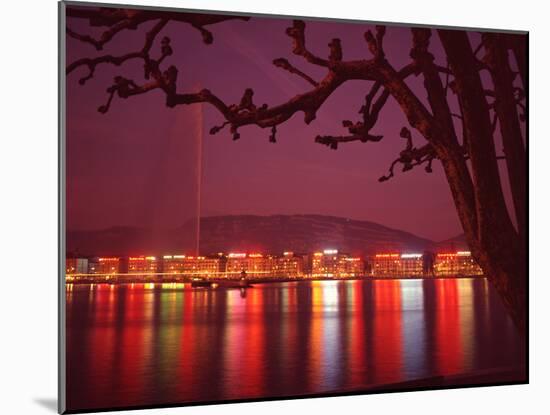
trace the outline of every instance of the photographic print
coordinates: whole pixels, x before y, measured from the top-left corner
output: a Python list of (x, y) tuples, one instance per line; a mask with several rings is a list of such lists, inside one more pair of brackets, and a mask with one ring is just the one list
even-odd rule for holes
[(528, 382), (527, 157), (528, 32), (430, 26), (68, 2), (60, 2), (61, 155), (60, 288), (60, 412), (78, 412), (524, 383)]

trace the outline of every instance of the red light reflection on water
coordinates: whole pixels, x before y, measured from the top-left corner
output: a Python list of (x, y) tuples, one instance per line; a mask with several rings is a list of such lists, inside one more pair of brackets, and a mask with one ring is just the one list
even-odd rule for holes
[(460, 301), (457, 283), (458, 279), (440, 279), (435, 280), (436, 302), (435, 324), (437, 348), (435, 355), (436, 367), (439, 374), (446, 374), (459, 373), (463, 367), (463, 354), (461, 332), (460, 307)]
[(360, 385), (365, 383), (367, 372), (367, 336), (365, 322), (365, 307), (362, 289), (363, 285), (361, 281), (356, 280), (346, 282), (346, 289), (350, 303), (348, 306), (351, 310), (353, 318), (350, 319), (348, 326), (348, 336), (349, 340), (347, 353), (348, 359), (351, 363), (348, 377), (350, 385)]
[(181, 324), (182, 328), (180, 335), (181, 336), (179, 354), (179, 371), (178, 375), (181, 380), (179, 389), (181, 396), (193, 396), (194, 388), (198, 387), (195, 378), (198, 374), (196, 368), (196, 364), (191, 357), (197, 355), (197, 342), (195, 341), (196, 333), (195, 324), (192, 324), (194, 311), (193, 301), (195, 293), (191, 290), (184, 290), (181, 294), (183, 298), (182, 313), (182, 320)]
[(264, 387), (263, 368), (265, 364), (265, 338), (263, 318), (263, 296), (259, 290), (248, 290), (244, 298), (239, 291), (231, 290), (226, 293), (227, 306), (228, 310), (232, 310), (228, 315), (223, 327), (224, 333), (224, 345), (223, 350), (225, 355), (223, 360), (224, 370), (222, 374), (227, 380), (224, 384), (224, 390), (228, 397), (235, 398), (243, 396), (261, 396)]
[[(115, 352), (117, 345), (116, 330), (113, 324), (113, 319), (117, 298), (112, 296), (108, 285), (100, 284), (95, 284), (90, 287), (89, 300), (93, 329), (86, 333), (89, 337), (89, 343), (85, 345), (84, 355), (80, 357), (86, 360), (91, 379), (103, 379), (116, 374), (112, 373), (111, 369), (115, 364), (118, 357)], [(94, 395), (101, 396), (109, 393), (109, 383), (103, 381), (93, 391)]]
[(309, 387), (320, 388), (323, 377), (322, 373), (324, 353), (323, 336), (323, 287), (321, 282), (313, 281), (311, 288), (311, 319), (309, 335), (308, 350), (308, 376), (307, 378)]
[(243, 392), (252, 396), (260, 396), (264, 391), (264, 384), (263, 369), (265, 366), (265, 341), (263, 315), (263, 294), (258, 290), (250, 290), (247, 294), (245, 309), (246, 316), (245, 333), (243, 345), (244, 357), (242, 360), (242, 368), (246, 375), (242, 380), (242, 388), (241, 393)]
[(402, 345), (401, 308), (401, 292), (399, 280), (378, 280), (373, 282), (374, 292), (374, 315), (373, 322), (374, 332), (373, 337), (374, 358), (376, 363), (375, 378), (376, 383), (387, 383), (396, 382), (402, 380)]
[(67, 296), (68, 324), (68, 407), (73, 409), (277, 396), (356, 390), (374, 385), (385, 385), (443, 374), (463, 373), (490, 365), (513, 365), (518, 361), (519, 341), (510, 331), (498, 338), (499, 354), (494, 354), (495, 336), (510, 325), (493, 300), (489, 320), (487, 285), (470, 280), (442, 279), (418, 282), (393, 280), (354, 281), (318, 281), (299, 283), (258, 285), (244, 292), (237, 290), (197, 290), (186, 287), (152, 284), (73, 286)]
[(298, 304), (296, 284), (288, 284), (287, 287), (280, 290), (281, 298), (281, 302), (280, 311), (283, 315), (280, 320), (281, 340), (279, 350), (278, 350), (281, 361), (281, 365), (287, 367), (291, 367), (296, 364), (297, 356), (296, 357), (298, 343), (294, 339), (301, 335), (299, 329), (297, 322), (298, 311), (297, 306)]
[(142, 367), (150, 367), (152, 355), (151, 350), (153, 339), (153, 327), (151, 323), (153, 310), (152, 296), (140, 284), (129, 291), (128, 295), (125, 296), (124, 313), (119, 317), (121, 330), (119, 333), (120, 338), (117, 347), (120, 362), (120, 367), (113, 370), (113, 375), (123, 384), (125, 389), (131, 391), (136, 396), (143, 396), (147, 391), (147, 378), (142, 375)]

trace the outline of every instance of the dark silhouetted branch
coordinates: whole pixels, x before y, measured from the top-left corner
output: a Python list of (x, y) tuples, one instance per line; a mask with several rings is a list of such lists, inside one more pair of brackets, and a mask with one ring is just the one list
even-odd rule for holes
[(320, 66), (328, 67), (329, 63), (327, 60), (318, 57), (312, 53), (306, 48), (305, 33), (305, 23), (300, 20), (294, 20), (292, 27), (286, 29), (286, 34), (293, 39), (293, 47), (292, 52), (296, 55), (301, 56), (307, 61), (312, 64)]
[(295, 74), (306, 80), (309, 83), (314, 86), (318, 86), (318, 83), (309, 76), (289, 63), (286, 59), (282, 58), (278, 58), (273, 61), (273, 64), (277, 67), (281, 68), (293, 74)]
[[(85, 58), (79, 59), (71, 63), (66, 69), (66, 73), (69, 74), (76, 69), (82, 66), (87, 66), (90, 72), (84, 77), (79, 79), (79, 83), (82, 85), (88, 80), (92, 78), (98, 65), (106, 63), (118, 66), (129, 60), (136, 59), (143, 59), (145, 62), (145, 77), (147, 80), (149, 74), (147, 68), (151, 63), (149, 55), (150, 50), (157, 35), (168, 22), (166, 19), (162, 19), (155, 24), (151, 30), (146, 33), (144, 45), (140, 51), (128, 53), (120, 56), (104, 55), (93, 58)], [(169, 47), (170, 40), (164, 37), (161, 58), (163, 59), (165, 54), (166, 55), (173, 53)]]
[(412, 136), (409, 130), (405, 127), (403, 127), (399, 135), (406, 140), (406, 144), (405, 149), (401, 151), (399, 157), (392, 162), (388, 170), (388, 174), (379, 178), (379, 182), (384, 182), (394, 177), (394, 170), (397, 164), (402, 164), (402, 171), (405, 172), (411, 170), (415, 167), (426, 163), (425, 172), (432, 173), (432, 165), (433, 159), (437, 158), (436, 154), (431, 144), (426, 144), (419, 148), (413, 147)]
[(67, 32), (70, 36), (83, 42), (91, 44), (98, 50), (102, 50), (105, 45), (113, 39), (116, 35), (125, 30), (135, 30), (142, 24), (151, 21), (161, 19), (177, 22), (187, 23), (200, 32), (204, 43), (209, 44), (213, 41), (213, 34), (204, 27), (228, 20), (249, 20), (248, 16), (234, 16), (194, 13), (186, 13), (146, 10), (105, 8), (89, 9), (67, 8), (67, 17), (87, 19), (91, 26), (102, 27), (108, 27), (97, 39), (89, 35), (80, 34), (68, 29)]

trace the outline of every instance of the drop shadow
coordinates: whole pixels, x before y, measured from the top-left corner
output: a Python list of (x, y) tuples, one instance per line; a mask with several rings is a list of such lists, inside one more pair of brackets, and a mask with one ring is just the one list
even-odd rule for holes
[(57, 413), (57, 399), (55, 398), (36, 398), (35, 397), (34, 402), (47, 409), (55, 413)]

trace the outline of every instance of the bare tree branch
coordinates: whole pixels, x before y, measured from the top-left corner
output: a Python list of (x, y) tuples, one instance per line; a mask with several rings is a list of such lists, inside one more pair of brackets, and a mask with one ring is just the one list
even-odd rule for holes
[[(98, 65), (104, 63), (109, 63), (118, 66), (131, 59), (143, 59), (145, 62), (145, 67), (151, 63), (149, 55), (150, 50), (157, 35), (168, 22), (168, 19), (162, 19), (155, 24), (151, 30), (146, 33), (144, 45), (140, 51), (132, 52), (121, 56), (105, 55), (99, 56), (95, 58), (85, 58), (79, 59), (69, 64), (65, 72), (69, 74), (76, 69), (82, 66), (87, 66), (89, 70), (89, 74), (78, 81), (82, 85), (88, 80), (92, 78)], [(169, 39), (165, 37), (165, 44), (168, 43), (168, 48), (164, 47), (163, 54), (172, 54), (171, 48), (169, 48)], [(148, 74), (146, 69), (145, 78), (148, 79)]]
[(406, 144), (405, 149), (401, 151), (399, 157), (391, 163), (388, 174), (379, 178), (379, 182), (384, 182), (394, 177), (394, 169), (397, 164), (403, 164), (402, 171), (405, 172), (411, 170), (415, 167), (426, 163), (425, 172), (432, 173), (432, 163), (433, 159), (437, 158), (434, 148), (429, 143), (419, 148), (414, 147), (412, 141), (412, 135), (409, 129), (403, 126), (399, 135), (406, 140)]
[(310, 63), (315, 65), (327, 67), (329, 66), (329, 62), (326, 60), (318, 57), (312, 53), (306, 48), (305, 33), (305, 23), (300, 20), (293, 20), (293, 26), (286, 29), (286, 34), (293, 39), (293, 47), (292, 52), (296, 55), (301, 56), (305, 59)]
[(125, 30), (135, 30), (142, 24), (151, 21), (161, 19), (189, 24), (200, 32), (204, 43), (209, 44), (213, 42), (213, 35), (204, 27), (228, 20), (249, 20), (250, 18), (246, 16), (233, 16), (209, 14), (171, 12), (147, 10), (104, 8), (93, 9), (75, 8), (68, 8), (67, 13), (68, 17), (87, 19), (91, 26), (108, 27), (97, 39), (89, 35), (80, 34), (68, 29), (67, 32), (70, 36), (83, 42), (91, 44), (98, 50), (102, 50), (105, 45), (121, 32)]
[(277, 67), (281, 68), (289, 72), (297, 75), (301, 77), (315, 87), (317, 87), (318, 83), (309, 76), (298, 69), (289, 63), (286, 59), (282, 58), (278, 58), (273, 61), (273, 64)]

